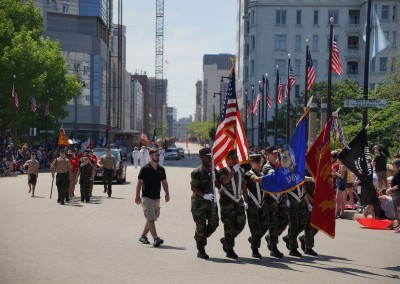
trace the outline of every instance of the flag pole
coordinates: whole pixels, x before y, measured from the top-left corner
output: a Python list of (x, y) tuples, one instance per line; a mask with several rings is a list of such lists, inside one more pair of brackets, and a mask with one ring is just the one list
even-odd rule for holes
[(252, 93), (252, 109), (251, 124), (252, 141), (252, 146), (255, 146), (254, 141), (254, 84), (251, 85)]
[(32, 93), (31, 104), (31, 110), (32, 114), (31, 121), (31, 132), (30, 130), (31, 138), (31, 145), (33, 148), (34, 144), (34, 109), (33, 102), (35, 99), (35, 85), (33, 85)]
[(290, 99), (290, 59), (291, 55), (289, 52), (288, 56), (288, 60), (287, 75), (288, 76), (287, 81), (287, 104), (286, 123), (286, 144), (289, 145), (290, 137), (290, 102), (291, 104)]
[[(306, 41), (306, 48), (305, 69), (305, 81), (304, 98), (304, 108), (307, 108), (308, 100), (308, 66), (307, 61), (308, 61), (309, 43), (308, 45), (309, 40), (307, 38)], [(306, 147), (307, 149), (308, 137), (308, 125), (306, 125)]]
[[(365, 56), (364, 63), (365, 61), (364, 70), (364, 74), (363, 95), (363, 99), (368, 100), (368, 92), (369, 78), (368, 74), (369, 70), (369, 64), (370, 44), (371, 22), (371, 11), (372, 5), (371, 0), (368, 0), (367, 7), (367, 13), (366, 34), (366, 41)], [(366, 127), (368, 120), (368, 110), (367, 108), (363, 108), (362, 113), (362, 125)]]
[(268, 73), (266, 73), (265, 76), (265, 90), (264, 92), (265, 102), (263, 106), (265, 110), (264, 125), (263, 129), (264, 131), (264, 145), (262, 146), (267, 146), (268, 140), (268, 135), (267, 131), (268, 131), (267, 127), (268, 117), (267, 118), (268, 112), (268, 107), (267, 103), (268, 99), (269, 87)]
[(17, 107), (15, 103), (15, 98), (16, 90), (15, 83), (16, 79), (16, 75), (14, 73), (13, 78), (13, 106), (12, 123), (12, 141), (16, 146), (17, 140), (17, 125), (16, 123)]
[(327, 104), (327, 120), (328, 122), (332, 115), (331, 96), (332, 98), (332, 61), (333, 41), (333, 24), (334, 18), (332, 17), (328, 20), (330, 20), (330, 30), (329, 45), (329, 49), (328, 78), (328, 85)]
[(46, 102), (45, 110), (46, 122), (45, 120), (46, 124), (46, 128), (45, 141), (45, 148), (47, 152), (48, 136), (48, 124), (49, 108), (49, 92), (47, 89)]
[(277, 146), (277, 130), (278, 112), (278, 99), (279, 77), (279, 65), (277, 65), (276, 68), (276, 92), (275, 107), (275, 111), (274, 128), (274, 145)]

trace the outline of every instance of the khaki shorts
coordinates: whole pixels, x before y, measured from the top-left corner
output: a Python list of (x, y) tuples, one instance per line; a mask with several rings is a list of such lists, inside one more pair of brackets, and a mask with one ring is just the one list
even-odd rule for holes
[(160, 215), (160, 199), (152, 199), (144, 197), (142, 199), (142, 206), (144, 213), (145, 218), (148, 220), (152, 221), (156, 221), (157, 219)]
[(376, 172), (377, 178), (379, 183), (380, 182), (386, 182), (387, 174), (386, 176), (386, 171), (378, 171), (380, 172)]

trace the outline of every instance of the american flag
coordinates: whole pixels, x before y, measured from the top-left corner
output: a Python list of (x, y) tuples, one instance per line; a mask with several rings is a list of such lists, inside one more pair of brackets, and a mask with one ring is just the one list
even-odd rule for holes
[(49, 103), (47, 100), (45, 107), (45, 116), (49, 116), (49, 112), (50, 114), (49, 109)]
[(243, 127), (240, 115), (240, 111), (238, 110), (237, 103), (235, 85), (235, 74), (234, 69), (232, 66), (228, 90), (225, 99), (221, 116), (219, 120), (214, 143), (212, 150), (214, 164), (217, 170), (227, 166), (226, 157), (229, 150), (236, 150), (239, 162), (239, 163), (248, 162), (249, 152), (247, 138)]
[(258, 110), (260, 102), (262, 98), (262, 94), (261, 89), (255, 100), (253, 103), (253, 113), (256, 115), (258, 115)]
[(343, 71), (339, 56), (339, 52), (337, 44), (337, 42), (334, 36), (333, 37), (332, 55), (332, 65), (331, 67), (334, 72), (338, 75), (342, 74)]
[(31, 108), (32, 112), (36, 112), (37, 108), (35, 96), (33, 91), (31, 98)]
[(277, 99), (279, 104), (283, 103), (282, 102), (282, 93), (283, 87), (281, 79), (279, 75), (278, 74), (279, 78), (278, 90)]
[(307, 67), (307, 90), (310, 90), (314, 84), (316, 80), (316, 76), (315, 71), (313, 66), (313, 62), (311, 56), (310, 50), (308, 48), (307, 57), (307, 63), (306, 61)]
[(269, 81), (270, 80), (266, 79), (266, 97), (267, 107), (270, 108), (272, 107), (272, 105), (269, 89)]
[(247, 106), (246, 113), (246, 117), (249, 117), (252, 112), (253, 108), (251, 103), (250, 105)]
[[(292, 89), (296, 82), (295, 75), (294, 73), (291, 65), (289, 65), (289, 76), (290, 90)], [(286, 86), (285, 94), (285, 98), (287, 98), (289, 94), (288, 83)]]
[(148, 140), (147, 135), (143, 132), (142, 131), (140, 136), (141, 140), (147, 141)]
[(15, 87), (13, 82), (12, 97), (14, 100), (14, 102), (17, 109), (19, 107), (19, 103), (17, 93), (15, 90)]

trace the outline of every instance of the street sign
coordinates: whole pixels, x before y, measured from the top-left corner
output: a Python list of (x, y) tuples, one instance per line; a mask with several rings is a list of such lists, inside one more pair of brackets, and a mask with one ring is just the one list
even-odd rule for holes
[(386, 108), (387, 102), (385, 99), (374, 100), (370, 100), (360, 99), (359, 100), (353, 99), (347, 99), (345, 100), (344, 101), (344, 107), (347, 108), (352, 108), (356, 107), (361, 108)]
[[(46, 133), (46, 130), (41, 130), (39, 131), (41, 134)], [(49, 130), (48, 133), (50, 134), (54, 134), (54, 130)]]

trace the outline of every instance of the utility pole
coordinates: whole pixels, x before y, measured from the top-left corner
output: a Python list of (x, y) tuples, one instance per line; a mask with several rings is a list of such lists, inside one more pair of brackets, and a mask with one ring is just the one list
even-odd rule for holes
[[(371, 13), (372, 5), (371, 0), (368, 0), (367, 7), (367, 14), (366, 35), (366, 41), (365, 56), (364, 63), (365, 61), (364, 70), (364, 74), (363, 95), (363, 99), (368, 100), (368, 94), (369, 76), (368, 78), (369, 72), (369, 63), (370, 57), (369, 59), (370, 49), (370, 44), (371, 22)], [(367, 126), (368, 120), (368, 108), (363, 108), (362, 113), (362, 123), (363, 127)]]

